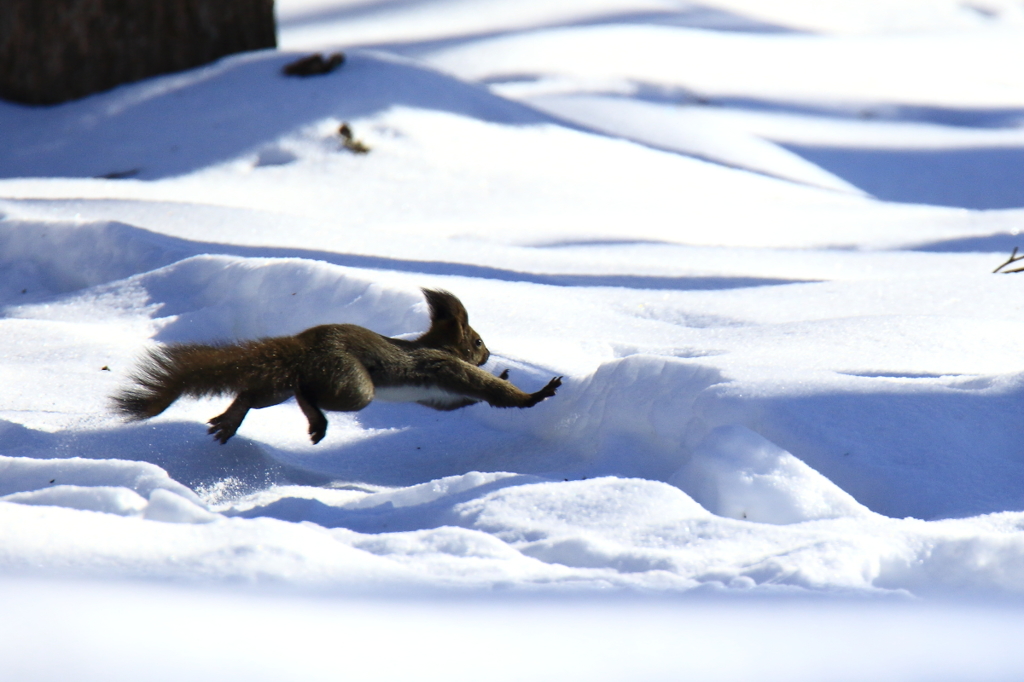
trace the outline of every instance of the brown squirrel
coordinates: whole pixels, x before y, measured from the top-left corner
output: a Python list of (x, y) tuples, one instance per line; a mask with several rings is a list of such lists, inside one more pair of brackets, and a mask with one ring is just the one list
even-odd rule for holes
[(497, 407), (530, 407), (555, 394), (563, 377), (555, 377), (536, 393), (525, 393), (507, 381), (508, 369), (497, 377), (479, 368), (491, 355), (480, 336), (468, 325), (468, 313), (460, 300), (447, 291), (422, 289), (430, 308), (431, 327), (415, 340), (392, 339), (353, 324), (331, 324), (314, 327), (290, 337), (274, 337), (228, 345), (172, 344), (151, 350), (131, 377), (135, 385), (113, 397), (116, 409), (133, 421), (157, 416), (181, 396), (236, 395), (226, 412), (209, 420), (209, 433), (223, 445), (235, 434), (249, 410), (280, 404), (293, 395), (309, 423), (309, 434), (314, 445), (324, 438), (328, 424), (322, 410), (347, 412), (361, 410), (374, 399), (395, 402), (415, 402), (439, 410), (452, 410), (483, 401)]

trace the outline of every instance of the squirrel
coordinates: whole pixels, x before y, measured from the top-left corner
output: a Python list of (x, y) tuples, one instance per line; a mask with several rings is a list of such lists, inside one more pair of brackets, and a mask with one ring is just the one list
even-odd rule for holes
[(535, 393), (525, 393), (507, 380), (507, 368), (498, 377), (479, 368), (491, 355), (478, 333), (468, 325), (468, 313), (459, 299), (448, 291), (421, 289), (429, 305), (431, 324), (428, 331), (413, 340), (386, 337), (354, 324), (330, 324), (313, 327), (293, 336), (267, 338), (233, 344), (212, 345), (187, 343), (165, 345), (150, 350), (131, 377), (134, 384), (113, 397), (115, 409), (134, 422), (159, 415), (181, 396), (198, 397), (233, 394), (235, 398), (226, 411), (210, 420), (208, 432), (223, 445), (235, 434), (249, 410), (278, 405), (293, 396), (309, 423), (308, 434), (315, 445), (326, 436), (327, 422), (322, 410), (348, 412), (359, 411), (375, 399), (388, 402), (414, 402), (438, 410), (453, 410), (483, 401), (495, 407), (530, 407), (555, 394), (563, 377), (555, 377)]

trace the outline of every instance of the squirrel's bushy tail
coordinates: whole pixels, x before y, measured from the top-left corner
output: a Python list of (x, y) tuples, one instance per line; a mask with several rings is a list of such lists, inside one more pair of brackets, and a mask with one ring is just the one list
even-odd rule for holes
[(239, 393), (249, 389), (286, 390), (294, 387), (299, 379), (296, 375), (298, 364), (293, 358), (302, 353), (290, 337), (249, 342), (235, 345), (174, 344), (150, 349), (131, 377), (134, 385), (121, 391), (112, 398), (116, 410), (132, 421), (157, 416), (181, 396), (200, 397)]

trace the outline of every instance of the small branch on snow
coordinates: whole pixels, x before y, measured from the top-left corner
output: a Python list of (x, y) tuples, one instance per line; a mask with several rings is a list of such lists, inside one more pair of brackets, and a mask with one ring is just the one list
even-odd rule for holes
[(1010, 274), (1024, 271), (1024, 267), (1020, 267), (1012, 270), (1002, 270), (1006, 267), (1019, 261), (1024, 260), (1024, 254), (1018, 256), (1018, 247), (1014, 247), (1013, 251), (1007, 261), (997, 267), (992, 273), (997, 273)]
[(316, 53), (289, 63), (282, 68), (283, 75), (290, 76), (307, 77), (327, 74), (333, 71), (345, 62), (345, 53), (337, 52), (325, 59), (321, 53)]
[(338, 133), (342, 139), (342, 144), (344, 148), (358, 154), (364, 154), (369, 152), (370, 148), (361, 141), (355, 138), (353, 133), (348, 123), (344, 122), (339, 127)]

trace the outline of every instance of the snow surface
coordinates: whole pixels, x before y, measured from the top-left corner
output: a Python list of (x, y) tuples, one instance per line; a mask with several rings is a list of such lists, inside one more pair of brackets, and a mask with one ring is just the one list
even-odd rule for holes
[[(339, 671), (388, 679), (1020, 679), (1020, 600), (1024, 590), (1024, 276), (991, 273), (1019, 245), (1024, 216), (1024, 7), (1015, 2), (715, 0), (696, 6), (669, 0), (430, 0), (426, 1), (278, 0), (280, 46), (45, 109), (0, 102), (0, 578), (0, 678), (13, 680), (337, 678)], [(493, 355), (486, 367), (531, 391), (564, 374), (558, 395), (526, 411), (475, 406), (449, 413), (378, 401), (357, 414), (332, 413), (326, 439), (314, 447), (294, 401), (250, 413), (236, 437), (222, 447), (205, 430), (227, 400), (181, 401), (152, 421), (123, 424), (107, 402), (152, 342), (219, 341), (291, 334), (320, 323), (353, 322), (387, 335), (416, 335), (429, 325), (420, 287), (448, 288), (462, 298)], [(280, 67), (310, 50), (346, 50), (347, 63), (327, 77), (284, 78)], [(336, 131), (346, 121), (371, 152), (350, 154)]]

